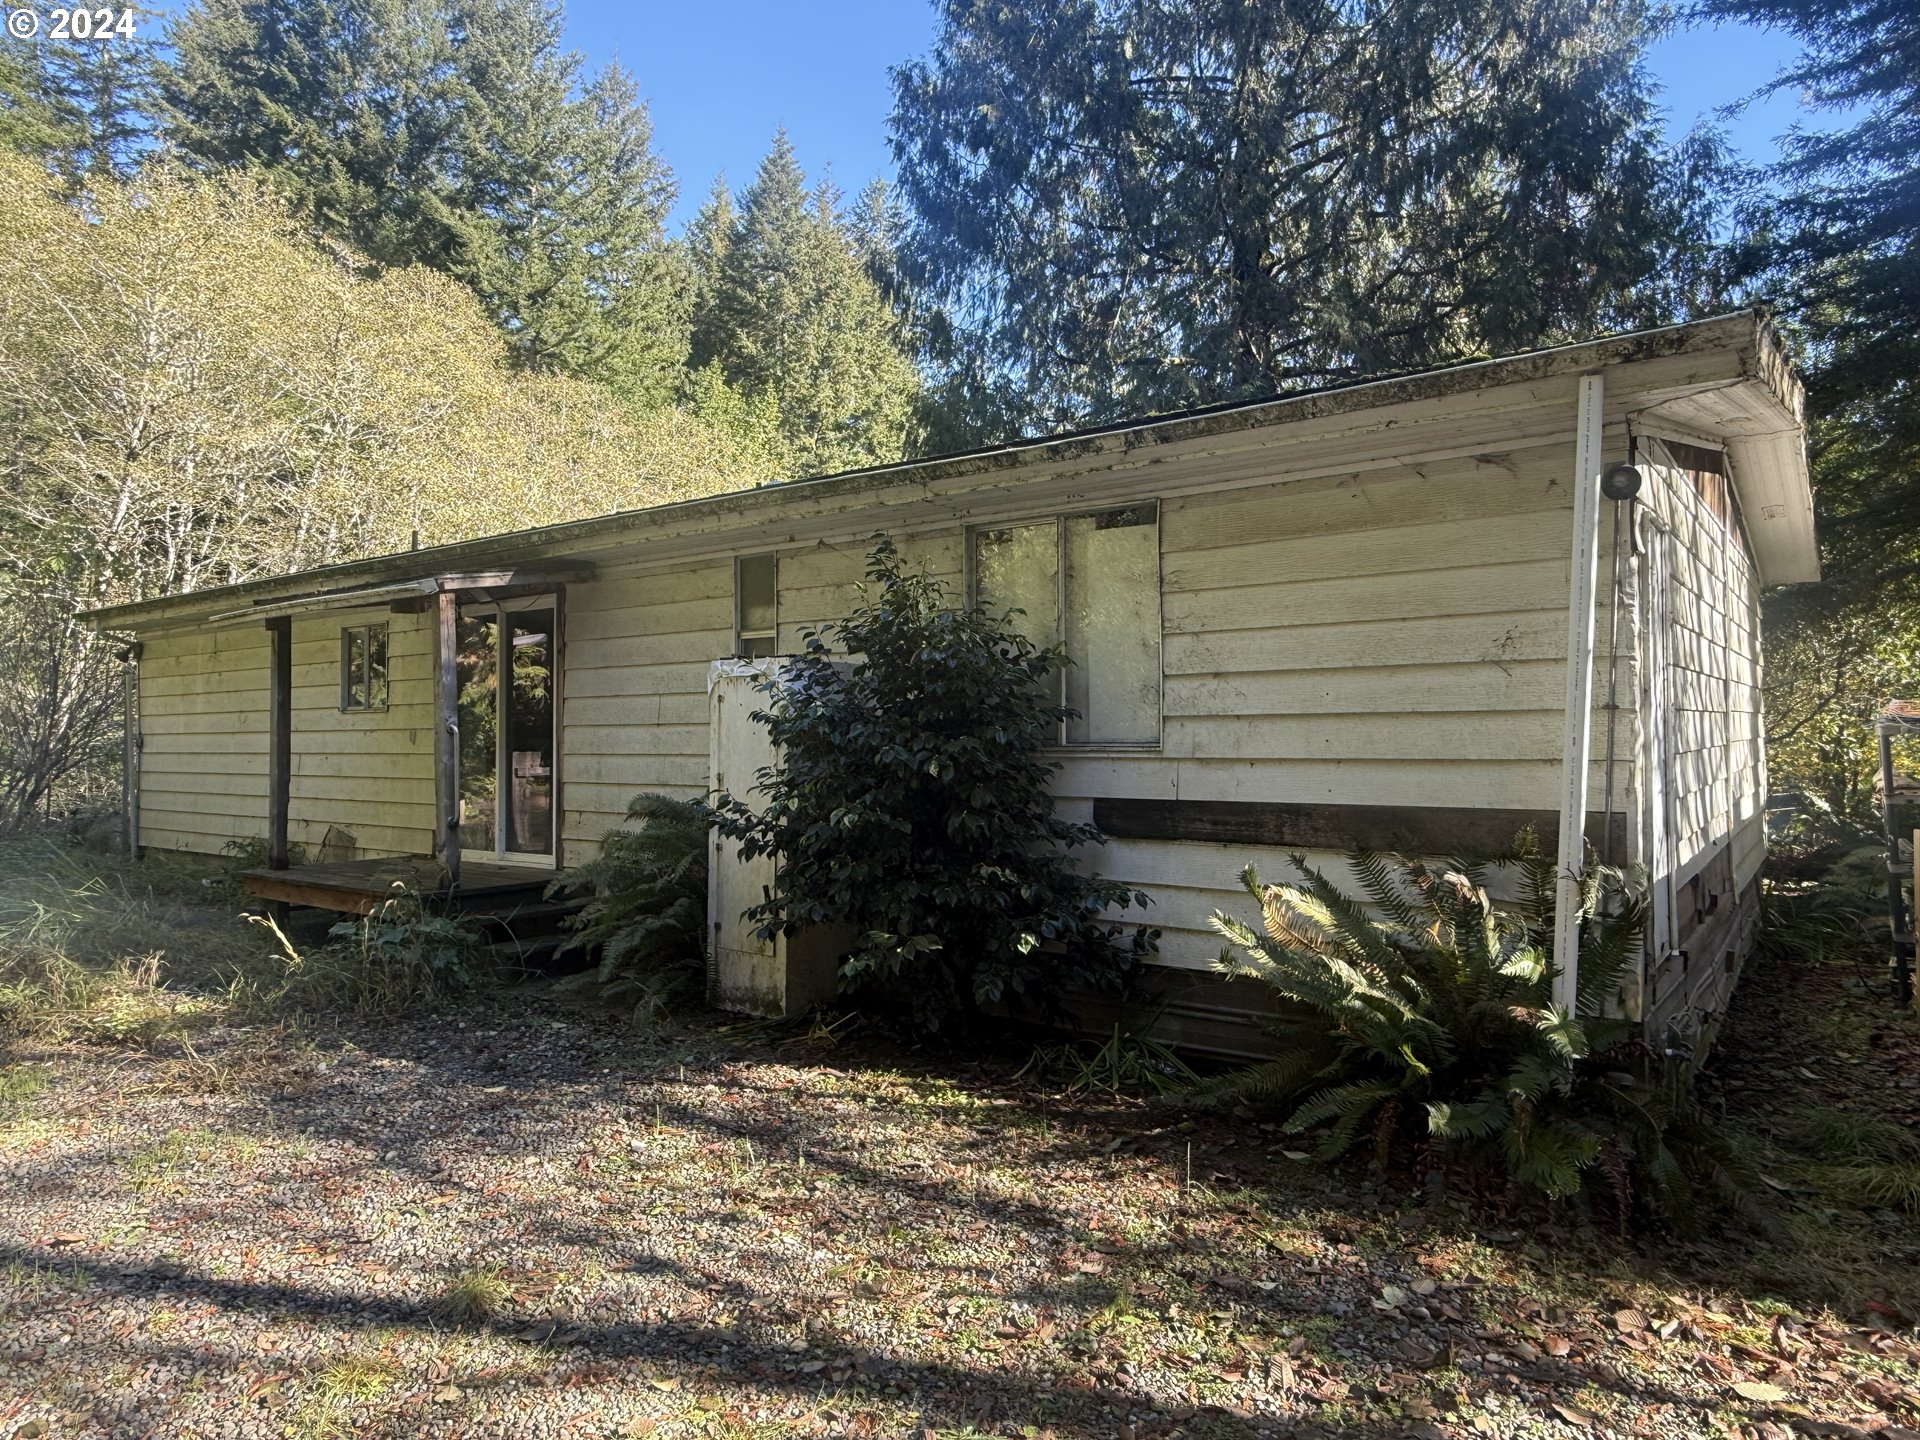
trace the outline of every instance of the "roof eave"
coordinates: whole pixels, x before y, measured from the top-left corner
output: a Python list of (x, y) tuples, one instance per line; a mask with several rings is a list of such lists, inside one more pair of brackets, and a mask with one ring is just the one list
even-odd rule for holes
[[(757, 513), (760, 508), (803, 497), (845, 497), (1073, 459), (1360, 411), (1490, 387), (1567, 375), (1659, 356), (1718, 350), (1764, 351), (1755, 336), (1772, 328), (1756, 312), (1744, 311), (1683, 324), (1278, 398), (1243, 402), (1098, 429), (674, 502), (251, 581), (210, 590), (96, 609), (81, 617), (99, 630), (126, 630), (188, 622), (257, 597), (283, 598), (301, 591), (408, 581), (451, 570), (485, 567), (530, 553), (555, 555), (610, 542), (632, 532)], [(1779, 374), (1792, 378), (1782, 357)]]

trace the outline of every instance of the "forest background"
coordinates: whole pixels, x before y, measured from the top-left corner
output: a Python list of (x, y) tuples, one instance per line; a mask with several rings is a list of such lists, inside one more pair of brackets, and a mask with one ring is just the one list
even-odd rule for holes
[[(717, 181), (689, 223), (671, 232), (680, 182), (657, 151), (637, 80), (615, 65), (592, 74), (563, 41), (563, 12), (541, 0), (194, 0), (109, 40), (0, 39), (0, 669), (0, 833), (113, 799), (120, 727), (117, 647), (76, 622), (78, 610), (398, 549), (1218, 401), (1264, 396), (1684, 319), (1765, 300), (1785, 325), (1810, 384), (1825, 581), (1769, 597), (1767, 702), (1773, 782), (1843, 829), (1872, 810), (1871, 720), (1883, 695), (1920, 693), (1920, 14), (1902, 0), (1706, 0), (1681, 14), (1632, 0), (1268, 0), (944, 0), (928, 53), (895, 67), (889, 136), (898, 179), (849, 194), (807, 174), (782, 133), (743, 189)], [(1664, 32), (1727, 18), (1775, 28), (1798, 41), (1798, 60), (1753, 84), (1795, 94), (1812, 119), (1767, 167), (1740, 164), (1713, 125), (1668, 135), (1645, 57)]]

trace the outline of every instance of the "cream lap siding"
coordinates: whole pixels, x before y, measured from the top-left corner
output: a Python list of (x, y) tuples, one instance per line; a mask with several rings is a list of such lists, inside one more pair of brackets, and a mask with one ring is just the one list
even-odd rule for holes
[(267, 823), (268, 641), (263, 626), (153, 632), (143, 637), (139, 685), (140, 726), (144, 740), (141, 758), (141, 844), (153, 847), (216, 854), (230, 841), (265, 840)]
[[(860, 603), (860, 584), (864, 581), (870, 544), (855, 543), (838, 545), (819, 545), (779, 553), (778, 654), (797, 654), (803, 649), (805, 632), (841, 620)], [(964, 534), (958, 529), (894, 537), (902, 562), (911, 570), (921, 569), (945, 583), (956, 598), (964, 594)]]
[[(1094, 798), (1551, 808), (1557, 791), (1562, 724), (1570, 508), (1562, 448), (1536, 445), (1504, 454), (1491, 447), (1484, 455), (1305, 483), (1284, 483), (1164, 500), (1161, 509), (1164, 634), (1163, 742), (1156, 754), (1066, 754), (1056, 783), (1067, 815), (1089, 818)], [(1181, 968), (1207, 968), (1222, 948), (1207, 919), (1216, 908), (1250, 916), (1253, 905), (1236, 878), (1251, 861), (1265, 880), (1292, 878), (1281, 851), (1186, 841), (1114, 840), (1089, 861), (1102, 872), (1145, 889), (1156, 901), (1143, 918), (1162, 929), (1160, 963)], [(1344, 877), (1340, 856), (1312, 854), (1311, 861)]]
[(564, 864), (578, 864), (596, 851), (600, 836), (623, 823), (629, 803), (638, 792), (657, 792), (688, 799), (705, 793), (708, 783), (707, 682), (711, 661), (733, 653), (733, 564), (729, 559), (645, 572), (635, 565), (604, 564), (596, 580), (567, 587), (562, 650), (560, 769)]
[[(296, 617), (292, 625), (292, 705), (290, 742), (289, 839), (316, 860), (331, 828), (353, 837), (351, 853), (340, 851), (340, 859), (431, 854), (435, 831), (433, 664), (433, 617), (368, 607)], [(369, 625), (387, 626), (388, 705), (385, 710), (342, 712), (339, 707), (342, 627)]]

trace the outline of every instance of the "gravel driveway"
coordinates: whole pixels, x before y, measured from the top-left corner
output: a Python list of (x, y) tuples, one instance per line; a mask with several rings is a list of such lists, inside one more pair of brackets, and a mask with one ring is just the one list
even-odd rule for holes
[(1049, 1104), (1010, 1087), (1000, 1069), (949, 1070), (815, 1043), (776, 1047), (699, 1026), (645, 1040), (535, 994), (492, 1009), (312, 1033), (216, 1028), (145, 1051), (57, 1044), (16, 1055), (16, 1099), (0, 1108), (0, 1436), (1236, 1436), (1240, 1435), (1503, 1436), (1908, 1434), (1915, 1349), (1885, 1318), (1841, 1320), (1706, 1286), (1655, 1286), (1587, 1241), (1501, 1233), (1444, 1206), (1419, 1210), (1298, 1161), (1271, 1127), (1131, 1104)]

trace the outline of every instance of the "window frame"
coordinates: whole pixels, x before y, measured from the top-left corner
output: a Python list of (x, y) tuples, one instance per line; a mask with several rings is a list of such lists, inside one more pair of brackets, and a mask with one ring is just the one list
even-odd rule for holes
[[(1067, 724), (1063, 719), (1049, 750), (1081, 755), (1109, 752), (1131, 754), (1161, 751), (1164, 747), (1166, 713), (1165, 706), (1165, 603), (1164, 558), (1161, 533), (1162, 502), (1150, 496), (1129, 502), (1011, 517), (966, 525), (963, 538), (964, 585), (969, 607), (981, 606), (976, 541), (979, 533), (1052, 523), (1055, 529), (1056, 606), (1062, 633), (1059, 640), (1064, 649), (1068, 613), (1068, 521), (1151, 508), (1154, 539), (1155, 623), (1157, 705), (1153, 739), (1072, 741), (1067, 735)], [(1066, 706), (1065, 670), (1058, 672), (1059, 685), (1055, 703)], [(1080, 663), (1069, 653), (1069, 663)]]
[[(389, 709), (391, 684), (390, 669), (389, 624), (383, 621), (341, 627), (339, 643), (339, 677), (338, 710), (344, 714), (366, 714), (383, 713)], [(363, 667), (361, 678), (362, 694), (368, 693), (371, 668), (372, 641), (378, 632), (383, 686), (381, 702), (377, 705), (367, 702), (357, 704), (352, 701), (354, 679), (352, 652), (353, 637), (360, 636)]]
[[(779, 649), (779, 556), (777, 552), (760, 552), (755, 554), (736, 556), (733, 563), (733, 656), (738, 659), (756, 659), (776, 655)], [(747, 564), (764, 560), (771, 566), (773, 586), (773, 626), (769, 629), (746, 630), (744, 623), (744, 587), (742, 581), (743, 569)], [(766, 641), (768, 647), (763, 656), (747, 649), (749, 641)]]

